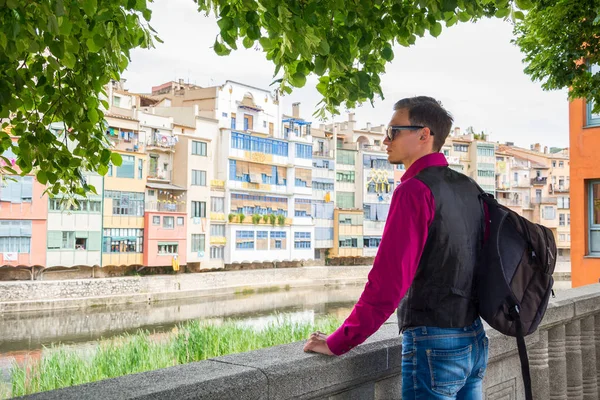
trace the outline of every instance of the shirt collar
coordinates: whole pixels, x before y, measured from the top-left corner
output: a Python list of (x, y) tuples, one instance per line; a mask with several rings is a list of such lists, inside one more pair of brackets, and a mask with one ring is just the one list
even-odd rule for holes
[(425, 155), (414, 162), (406, 171), (401, 178), (401, 182), (404, 182), (409, 179), (417, 175), (421, 171), (426, 168), (436, 166), (449, 166), (445, 156), (441, 153), (438, 152)]

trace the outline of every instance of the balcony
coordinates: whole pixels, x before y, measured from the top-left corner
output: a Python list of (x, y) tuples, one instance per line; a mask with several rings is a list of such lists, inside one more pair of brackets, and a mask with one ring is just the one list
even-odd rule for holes
[(531, 185), (536, 186), (543, 186), (547, 184), (547, 177), (537, 177), (531, 179)]
[(322, 150), (317, 151), (313, 151), (313, 156), (331, 158), (333, 158), (333, 150)]
[(156, 133), (153, 133), (150, 138), (148, 138), (146, 145), (148, 150), (154, 150), (173, 151), (176, 143), (176, 139), (174, 136), (164, 135)]
[(556, 205), (558, 199), (554, 197), (534, 197), (531, 202), (534, 204), (547, 204)]
[(210, 182), (210, 186), (211, 190), (215, 190), (224, 191), (225, 189), (225, 181), (221, 180), (211, 180)]
[(521, 207), (523, 206), (523, 202), (522, 200), (512, 199), (506, 199), (501, 198), (497, 199), (500, 204), (509, 207)]
[(520, 179), (516, 181), (514, 181), (511, 183), (511, 187), (516, 188), (530, 188), (531, 186), (531, 182), (528, 180), (524, 179)]
[(148, 179), (150, 180), (161, 181), (166, 181), (170, 182), (171, 180), (171, 175), (172, 171), (161, 171), (156, 170), (152, 171), (149, 171), (148, 175)]
[(152, 202), (145, 202), (145, 210), (152, 212), (186, 212), (186, 204), (184, 200), (183, 202), (173, 201), (171, 202), (166, 200), (162, 201), (159, 201)]
[(570, 188), (569, 187), (552, 185), (552, 191), (555, 193), (568, 193), (570, 192)]

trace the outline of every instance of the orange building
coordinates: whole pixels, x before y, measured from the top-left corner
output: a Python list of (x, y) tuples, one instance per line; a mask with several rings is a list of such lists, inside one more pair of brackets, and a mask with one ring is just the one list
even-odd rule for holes
[(571, 209), (571, 252), (572, 286), (575, 287), (599, 282), (600, 278), (600, 158), (598, 154), (600, 147), (600, 114), (593, 114), (591, 105), (580, 98), (571, 102), (569, 106), (570, 139)]
[(182, 212), (170, 212), (167, 209), (159, 211), (145, 211), (145, 222), (144, 239), (145, 247), (143, 255), (143, 265), (152, 267), (155, 266), (168, 266), (173, 265), (174, 258), (178, 260), (179, 265), (185, 265), (187, 262), (186, 258), (187, 252), (187, 229), (186, 225), (188, 221), (187, 215), (183, 208)]

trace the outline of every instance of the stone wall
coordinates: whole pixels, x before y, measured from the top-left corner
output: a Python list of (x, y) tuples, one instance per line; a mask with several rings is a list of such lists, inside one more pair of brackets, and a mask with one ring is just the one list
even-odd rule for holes
[[(340, 400), (344, 399), (377, 400), (401, 399), (401, 343), (395, 323), (392, 319), (365, 343), (341, 357), (331, 357), (302, 353), (302, 342), (217, 358), (205, 361), (33, 395), (27, 398), (44, 399), (78, 400), (83, 398), (154, 399), (291, 399)], [(527, 337), (535, 399), (599, 399), (600, 389), (600, 284), (560, 292), (556, 299), (552, 299), (543, 322), (537, 332)], [(490, 340), (490, 359), (484, 383), (485, 399), (524, 399), (520, 367), (514, 338), (504, 336), (488, 328)]]

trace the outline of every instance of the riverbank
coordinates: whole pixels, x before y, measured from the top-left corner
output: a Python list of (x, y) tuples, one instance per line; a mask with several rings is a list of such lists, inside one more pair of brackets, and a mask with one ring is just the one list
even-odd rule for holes
[[(249, 270), (187, 274), (87, 279), (48, 281), (26, 281), (0, 282), (0, 313), (99, 307), (138, 303), (150, 303), (208, 296), (250, 293), (264, 291), (290, 290), (288, 288), (319, 287), (366, 283), (371, 266), (309, 266), (296, 268)], [(570, 265), (559, 264), (555, 272), (556, 288), (560, 290), (570, 288)]]
[(351, 284), (365, 284), (371, 266), (320, 267), (314, 267), (218, 272), (195, 274), (165, 275), (160, 276), (105, 278), (56, 281), (28, 281), (0, 282), (0, 313), (5, 313), (73, 308), (84, 308), (124, 304), (157, 302), (207, 296), (250, 293), (255, 292), (285, 290), (291, 288), (333, 286)]

